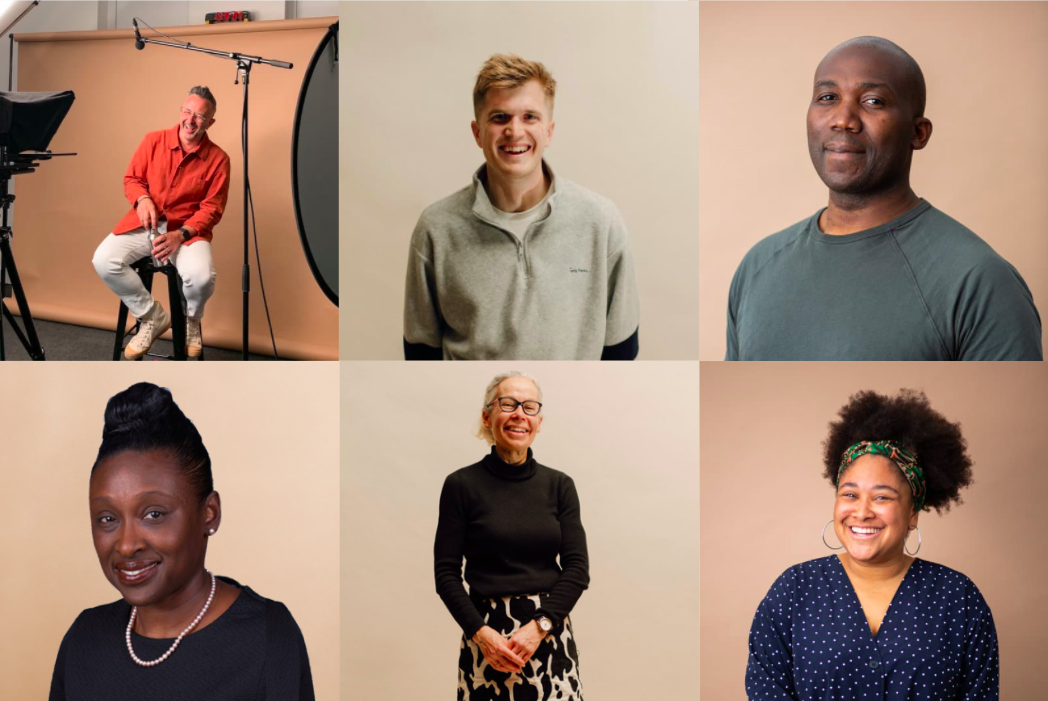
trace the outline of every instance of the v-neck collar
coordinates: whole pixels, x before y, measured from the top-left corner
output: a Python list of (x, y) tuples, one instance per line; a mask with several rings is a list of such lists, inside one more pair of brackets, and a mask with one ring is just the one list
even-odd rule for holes
[(913, 559), (896, 589), (886, 610), (876, 634), (872, 630), (866, 617), (860, 600), (853, 584), (839, 556), (831, 555), (835, 563), (844, 579), (851, 594), (851, 598), (858, 610), (860, 619), (869, 633), (871, 641), (876, 643), (879, 635), (883, 632), (889, 616), (892, 612), (900, 593), (911, 577), (910, 576), (918, 562), (920, 558)]

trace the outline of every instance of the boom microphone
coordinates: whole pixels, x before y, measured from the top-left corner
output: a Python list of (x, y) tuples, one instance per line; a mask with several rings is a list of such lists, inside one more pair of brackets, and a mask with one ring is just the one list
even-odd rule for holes
[(137, 23), (137, 18), (133, 18), (133, 22), (136, 40), (135, 42), (135, 46), (137, 50), (143, 50), (145, 46), (145, 43), (140, 34), (139, 29)]

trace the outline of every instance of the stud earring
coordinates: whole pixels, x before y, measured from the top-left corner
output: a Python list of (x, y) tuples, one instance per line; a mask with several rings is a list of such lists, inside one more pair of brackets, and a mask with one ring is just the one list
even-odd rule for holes
[(216, 529), (212, 528), (210, 530), (209, 528), (208, 534), (209, 536), (215, 534), (215, 530)]

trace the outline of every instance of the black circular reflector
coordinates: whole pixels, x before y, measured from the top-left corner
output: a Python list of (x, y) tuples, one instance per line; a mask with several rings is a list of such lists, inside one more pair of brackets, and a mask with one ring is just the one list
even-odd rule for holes
[(338, 302), (338, 72), (338, 22), (330, 27), (315, 52), (306, 71), (297, 106), (294, 124), (292, 146), (292, 187), (296, 218), (305, 255), (315, 279), (327, 297), (337, 306)]

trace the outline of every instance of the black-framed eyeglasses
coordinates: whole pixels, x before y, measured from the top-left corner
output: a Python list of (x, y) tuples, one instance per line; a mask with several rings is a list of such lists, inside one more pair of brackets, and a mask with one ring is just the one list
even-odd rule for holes
[(520, 402), (510, 397), (499, 397), (489, 403), (489, 406), (497, 403), (502, 411), (506, 413), (511, 413), (516, 410), (518, 406), (522, 406), (523, 412), (527, 415), (534, 416), (538, 414), (542, 407), (542, 403), (532, 400), (527, 400)]

